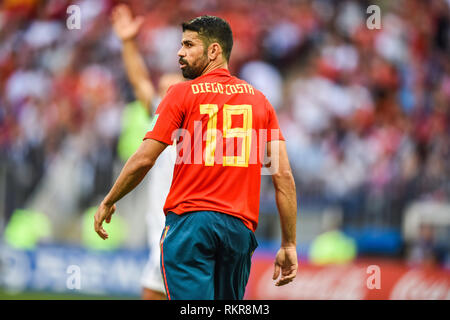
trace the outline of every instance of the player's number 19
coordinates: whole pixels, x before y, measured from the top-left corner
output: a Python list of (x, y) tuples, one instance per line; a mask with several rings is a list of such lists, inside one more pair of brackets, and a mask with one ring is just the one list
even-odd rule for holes
[[(236, 137), (243, 139), (241, 152), (240, 156), (223, 156), (223, 165), (228, 166), (247, 167), (249, 162), (249, 157), (251, 148), (252, 132), (252, 106), (244, 104), (242, 105), (231, 105), (225, 104), (223, 108), (223, 139)], [(207, 131), (205, 155), (205, 166), (213, 166), (214, 164), (215, 153), (217, 142), (217, 123), (218, 105), (214, 104), (200, 104), (200, 113), (209, 115), (207, 126)], [(243, 128), (232, 128), (232, 115), (243, 115)]]

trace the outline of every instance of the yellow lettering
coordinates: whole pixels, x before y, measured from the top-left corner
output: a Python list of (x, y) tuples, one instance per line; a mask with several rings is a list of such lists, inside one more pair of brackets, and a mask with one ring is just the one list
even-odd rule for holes
[(205, 83), (205, 89), (207, 93), (210, 93), (211, 91), (211, 83)]
[(194, 94), (195, 94), (199, 93), (199, 89), (197, 84), (192, 84), (191, 86), (193, 93)]
[[(252, 137), (252, 105), (229, 105), (225, 104), (223, 108), (223, 139), (236, 137), (243, 139), (241, 147), (241, 156), (229, 156), (227, 155), (223, 156), (223, 165), (226, 166), (248, 167)], [(231, 128), (232, 122), (232, 115), (243, 115), (243, 128)]]
[[(223, 137), (221, 134), (220, 130), (217, 130), (217, 123), (218, 105), (214, 104), (200, 104), (200, 114), (206, 114), (209, 116), (207, 124), (205, 155), (205, 166), (214, 166), (216, 149), (218, 140), (220, 139), (218, 149), (221, 153), (222, 139), (233, 138), (238, 138), (242, 139), (241, 149), (240, 155), (233, 155), (229, 156), (226, 154), (222, 156), (222, 165), (227, 166), (248, 167), (252, 145), (252, 138), (256, 140), (256, 133), (252, 128), (252, 105), (229, 105), (225, 104), (223, 107)], [(241, 128), (232, 128), (232, 116), (241, 115), (243, 120), (243, 124)]]
[(200, 88), (200, 92), (203, 93), (205, 93), (203, 86), (203, 83), (199, 83)]
[(214, 166), (214, 158), (216, 146), (217, 131), (216, 130), (217, 124), (217, 120), (218, 106), (215, 104), (200, 104), (200, 114), (208, 114), (209, 118), (207, 124), (207, 137), (206, 141), (205, 160), (205, 166)]

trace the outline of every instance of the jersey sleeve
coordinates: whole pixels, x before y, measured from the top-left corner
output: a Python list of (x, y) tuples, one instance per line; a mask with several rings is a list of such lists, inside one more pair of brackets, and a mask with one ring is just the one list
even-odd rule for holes
[(152, 139), (171, 145), (175, 136), (176, 130), (180, 128), (183, 122), (184, 116), (183, 103), (176, 97), (183, 96), (179, 94), (180, 88), (176, 86), (171, 86), (167, 93), (157, 108), (151, 123), (150, 129), (142, 140)]
[(268, 117), (267, 132), (267, 142), (271, 141), (282, 140), (284, 141), (285, 139), (281, 131), (276, 113), (273, 107), (267, 99), (265, 99)]

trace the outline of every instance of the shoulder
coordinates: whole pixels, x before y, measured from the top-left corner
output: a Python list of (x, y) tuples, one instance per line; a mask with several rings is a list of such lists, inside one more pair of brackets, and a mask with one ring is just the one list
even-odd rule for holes
[(178, 83), (177, 83), (170, 86), (167, 91), (167, 94), (177, 94), (184, 92), (189, 88), (192, 81), (183, 81)]
[[(254, 93), (256, 99), (258, 99), (258, 101), (264, 105), (264, 108), (268, 109), (273, 108), (269, 101), (263, 92), (257, 89), (252, 86)], [(242, 80), (244, 83), (248, 83), (246, 82)], [(251, 86), (250, 83), (249, 85)]]
[(255, 95), (258, 100), (264, 111), (267, 116), (272, 117), (275, 112), (275, 110), (274, 108), (266, 96), (259, 90), (255, 89)]
[(190, 85), (191, 81), (182, 81), (184, 82), (177, 83), (172, 85), (168, 88), (165, 97), (164, 95), (164, 100), (172, 102), (183, 102), (190, 87)]
[(270, 104), (267, 98), (260, 90), (256, 89), (254, 89), (255, 93), (256, 96), (263, 101), (264, 101), (265, 105), (270, 105)]
[(268, 101), (266, 97), (261, 91), (257, 89), (251, 84), (246, 81), (235, 76), (232, 76), (233, 82), (234, 84), (243, 85), (244, 85), (250, 89), (248, 91), (253, 94), (254, 94), (255, 98), (259, 100), (260, 101), (264, 102), (265, 105), (266, 103), (267, 105)]

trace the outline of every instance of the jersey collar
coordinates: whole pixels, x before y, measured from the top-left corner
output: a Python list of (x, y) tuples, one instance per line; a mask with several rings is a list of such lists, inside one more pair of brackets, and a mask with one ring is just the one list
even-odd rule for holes
[(215, 69), (197, 78), (198, 79), (205, 77), (214, 76), (223, 76), (221, 75), (227, 76), (231, 76), (230, 71), (224, 68), (218, 68), (220, 69)]

